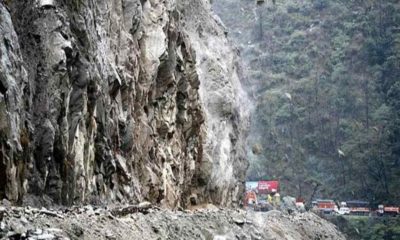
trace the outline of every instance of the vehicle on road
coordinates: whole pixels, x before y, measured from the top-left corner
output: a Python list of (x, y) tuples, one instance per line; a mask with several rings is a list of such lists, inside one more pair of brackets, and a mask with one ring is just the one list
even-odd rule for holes
[(369, 206), (369, 202), (365, 201), (354, 200), (352, 201), (346, 201), (347, 206), (350, 210), (350, 214), (355, 215), (369, 215), (371, 211), (370, 207)]
[(314, 202), (314, 209), (315, 209), (319, 212), (326, 214), (332, 214), (337, 211), (337, 206), (333, 200), (327, 199), (319, 199)]
[(389, 206), (379, 205), (378, 208), (377, 212), (378, 216), (395, 216), (399, 215), (400, 211), (400, 209), (399, 207)]
[(350, 215), (351, 211), (350, 208), (346, 207), (341, 207), (335, 212), (339, 215)]
[(244, 202), (244, 206), (248, 206), (251, 207), (257, 205), (257, 196), (255, 192), (251, 190), (250, 190), (246, 192)]

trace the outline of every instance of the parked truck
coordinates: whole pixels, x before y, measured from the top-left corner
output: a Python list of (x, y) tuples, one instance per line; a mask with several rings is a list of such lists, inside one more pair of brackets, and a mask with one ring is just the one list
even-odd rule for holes
[(336, 203), (332, 200), (328, 199), (317, 199), (317, 200), (313, 202), (314, 208), (313, 206), (314, 210), (315, 210), (321, 213), (328, 214), (332, 214), (337, 211), (337, 207)]
[[(247, 190), (244, 201), (244, 206), (251, 207), (256, 211), (267, 211), (272, 210), (275, 206), (280, 205), (276, 202), (279, 202), (279, 192), (278, 194), (279, 186), (279, 181), (274, 180), (270, 181), (264, 180), (256, 182), (246, 182), (246, 188)], [(268, 196), (274, 196), (274, 201), (269, 203)]]
[(400, 209), (399, 207), (389, 206), (379, 205), (378, 208), (377, 212), (378, 216), (395, 216), (399, 215), (400, 211)]
[(251, 207), (257, 204), (258, 202), (256, 193), (252, 190), (248, 190), (245, 195), (244, 204), (245, 207), (249, 206)]
[(340, 205), (339, 209), (335, 212), (339, 215), (350, 215), (351, 212), (349, 207), (347, 207), (347, 203), (345, 202), (341, 202)]
[(371, 211), (370, 206), (369, 208), (370, 203), (366, 201), (362, 201), (354, 200), (352, 201), (346, 201), (347, 206), (350, 210), (350, 214), (353, 215), (369, 215)]

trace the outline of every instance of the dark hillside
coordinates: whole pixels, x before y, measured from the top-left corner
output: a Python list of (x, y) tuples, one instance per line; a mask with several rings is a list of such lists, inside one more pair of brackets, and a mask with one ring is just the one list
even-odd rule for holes
[(400, 2), (395, 0), (381, 1), (363, 1), (317, 0), (311, 1), (277, 0), (275, 5), (270, 0), (260, 5), (248, 0), (214, 0), (214, 9), (231, 31), (230, 35), (238, 44), (249, 71), (249, 87), (257, 102), (249, 145), (258, 155), (249, 152), (251, 163), (248, 179), (279, 178), (286, 193), (307, 197), (323, 197), (349, 199), (368, 199), (375, 203), (382, 202), (399, 203), (400, 193), (398, 186), (400, 178)]

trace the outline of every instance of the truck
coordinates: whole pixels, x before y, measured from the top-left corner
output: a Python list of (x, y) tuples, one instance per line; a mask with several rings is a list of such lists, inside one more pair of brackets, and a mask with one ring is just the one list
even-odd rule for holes
[(377, 212), (378, 216), (395, 216), (399, 215), (400, 211), (400, 209), (399, 207), (389, 206), (385, 206), (381, 204), (382, 205), (378, 205), (378, 209)]
[[(275, 180), (262, 180), (257, 182), (257, 186), (255, 190), (257, 194), (258, 201), (257, 202), (254, 206), (254, 210), (257, 211), (268, 211), (273, 209), (275, 203), (275, 205), (279, 205), (280, 200), (279, 189), (279, 181)], [(272, 201), (268, 200), (272, 197), (273, 197)]]
[(258, 202), (256, 193), (252, 190), (248, 190), (245, 195), (244, 204), (244, 206), (252, 206), (257, 205)]
[(351, 213), (350, 208), (347, 207), (347, 203), (345, 202), (341, 202), (340, 204), (340, 208), (335, 212), (339, 215), (349, 215)]
[(332, 200), (328, 199), (317, 199), (317, 200), (313, 202), (314, 207), (318, 212), (326, 214), (332, 214), (337, 211), (337, 207), (336, 203)]
[(350, 208), (346, 207), (341, 207), (335, 212), (339, 215), (350, 215), (351, 213), (351, 212)]
[(300, 197), (297, 197), (296, 200), (295, 204), (297, 208), (301, 208), (301, 209), (305, 208), (305, 202), (304, 198)]
[(347, 206), (350, 210), (350, 214), (353, 215), (369, 215), (371, 211), (370, 207), (369, 206), (369, 202), (365, 201), (353, 200), (351, 201), (346, 201), (346, 204)]

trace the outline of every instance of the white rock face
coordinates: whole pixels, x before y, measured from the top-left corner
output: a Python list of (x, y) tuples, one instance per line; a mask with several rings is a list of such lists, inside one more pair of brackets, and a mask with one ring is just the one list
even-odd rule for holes
[(207, 134), (205, 145), (206, 149), (203, 161), (209, 162), (202, 167), (211, 170), (210, 180), (207, 186), (207, 192), (211, 193), (210, 197), (223, 205), (228, 205), (233, 202), (238, 202), (238, 197), (242, 191), (247, 167), (244, 148), (246, 135), (249, 124), (249, 115), (251, 107), (251, 103), (241, 85), (240, 78), (240, 66), (237, 53), (225, 36), (225, 28), (221, 24), (221, 20), (210, 12), (208, 1), (201, 1), (181, 3), (181, 7), (188, 13), (185, 17), (190, 38), (196, 51), (197, 66), (200, 80), (200, 96), (206, 116), (206, 123), (205, 127)]
[(0, 41), (0, 81), (0, 120), (0, 146), (7, 154), (0, 154), (0, 168), (5, 170), (0, 175), (0, 197), (32, 204), (39, 204), (44, 201), (67, 204), (91, 202), (102, 203), (115, 201), (124, 202), (137, 202), (148, 201), (170, 207), (187, 206), (191, 196), (195, 195), (198, 202), (211, 202), (222, 205), (236, 204), (242, 190), (247, 165), (243, 149), (247, 119), (247, 98), (241, 89), (237, 55), (226, 38), (221, 23), (214, 18), (206, 1), (140, 0), (105, 1), (73, 1), (55, 2), (41, 0), (40, 6), (54, 6), (50, 8), (36, 8), (35, 4), (12, 0), (9, 6), (13, 17), (0, 2), (0, 36), (6, 36), (6, 41)]

